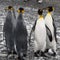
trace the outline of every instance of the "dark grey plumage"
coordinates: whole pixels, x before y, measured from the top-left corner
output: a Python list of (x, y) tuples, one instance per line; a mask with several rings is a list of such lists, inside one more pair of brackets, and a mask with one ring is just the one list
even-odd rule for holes
[(25, 26), (22, 14), (22, 11), (21, 11), (18, 16), (17, 21), (15, 32), (16, 40), (16, 47), (18, 55), (21, 57), (21, 53), (22, 53), (24, 54), (22, 55), (27, 54), (27, 35), (28, 37), (26, 26)]
[(9, 10), (13, 7), (9, 6), (7, 12), (6, 21), (5, 19), (3, 30), (6, 43), (8, 51), (12, 52), (10, 51), (14, 50), (14, 40), (13, 27), (13, 22), (11, 22), (15, 20), (14, 11), (13, 10)]

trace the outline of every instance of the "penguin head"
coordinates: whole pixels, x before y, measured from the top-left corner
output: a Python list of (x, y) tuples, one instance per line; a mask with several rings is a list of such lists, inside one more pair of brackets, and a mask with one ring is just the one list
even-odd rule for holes
[(52, 12), (54, 9), (54, 7), (50, 6), (47, 7), (48, 12)]
[(42, 15), (43, 11), (42, 9), (38, 9), (38, 15)]
[(43, 15), (43, 10), (42, 9), (38, 9), (38, 16), (39, 14), (40, 18), (43, 18), (42, 13)]
[(17, 11), (18, 13), (22, 13), (23, 14), (24, 12), (24, 8), (20, 7)]
[(4, 9), (10, 11), (14, 10), (15, 9), (11, 6), (9, 6)]

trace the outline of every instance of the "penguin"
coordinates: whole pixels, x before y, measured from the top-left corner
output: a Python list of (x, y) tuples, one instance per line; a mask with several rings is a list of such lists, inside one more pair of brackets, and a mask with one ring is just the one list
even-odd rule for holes
[(26, 26), (23, 19), (24, 8), (21, 7), (17, 10), (18, 14), (17, 21), (15, 31), (15, 35), (16, 39), (15, 37), (16, 41), (16, 47), (18, 56), (17, 59), (20, 60), (24, 60), (24, 58), (22, 58), (27, 56), (27, 38), (28, 34)]
[(40, 5), (43, 1), (44, 0), (36, 0)]
[(11, 6), (7, 6), (9, 7), (5, 8), (7, 12), (7, 16), (6, 17), (3, 28), (3, 34), (5, 38), (7, 49), (8, 55), (13, 54), (11, 53), (16, 54), (16, 52), (14, 46), (14, 41), (13, 28), (14, 30), (13, 23), (15, 22), (13, 22), (16, 18), (15, 13), (14, 15), (15, 11), (14, 13), (14, 8)]
[[(57, 43), (56, 34), (56, 27), (54, 23), (54, 20), (52, 16), (52, 11), (55, 9), (51, 6), (50, 6), (48, 7), (47, 8), (48, 12), (45, 18), (45, 23), (49, 30), (49, 31), (47, 34), (47, 43), (46, 41), (47, 45), (47, 52), (49, 47), (49, 50), (51, 48), (53, 52), (52, 56), (56, 56), (56, 41)], [(49, 32), (50, 32), (51, 35), (49, 35)], [(52, 37), (49, 37), (50, 36)]]
[[(29, 39), (30, 39), (32, 33), (33, 31), (35, 35), (33, 36), (35, 36), (34, 45), (34, 56), (38, 57), (41, 56), (45, 56), (46, 58), (45, 52), (44, 54), (46, 47), (46, 31), (45, 22), (42, 14), (43, 12), (43, 10), (42, 9), (38, 9), (38, 13), (39, 17), (35, 22), (32, 28)], [(41, 54), (38, 53), (42, 52), (41, 53)]]
[(24, 0), (24, 2), (28, 2), (30, 0)]

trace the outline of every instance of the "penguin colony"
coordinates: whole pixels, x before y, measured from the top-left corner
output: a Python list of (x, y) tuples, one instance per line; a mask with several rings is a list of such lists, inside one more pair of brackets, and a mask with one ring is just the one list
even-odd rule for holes
[[(20, 60), (26, 60), (22, 57), (26, 57), (27, 55), (27, 39), (28, 33), (26, 28), (26, 24), (25, 26), (23, 16), (24, 10), (25, 9), (21, 7), (17, 10), (18, 14), (18, 16), (16, 19), (14, 8), (12, 6), (8, 6), (8, 8), (6, 8), (7, 12), (7, 14), (3, 29), (5, 39), (8, 53), (8, 55), (13, 54), (17, 54), (18, 55), (17, 59)], [(38, 15), (39, 17), (35, 22), (31, 30), (30, 36), (29, 40), (31, 40), (31, 35), (33, 31), (35, 33), (34, 48), (34, 56), (39, 57), (39, 56), (43, 56), (48, 57), (44, 54), (47, 53), (50, 48), (53, 52), (52, 56), (56, 56), (56, 41), (57, 43), (56, 34), (56, 28), (54, 22), (54, 20), (51, 13), (52, 13), (53, 9), (53, 8), (54, 7), (50, 6), (46, 8), (48, 12), (45, 18), (43, 16), (43, 9), (38, 9)], [(14, 45), (16, 45), (16, 51), (14, 46)]]

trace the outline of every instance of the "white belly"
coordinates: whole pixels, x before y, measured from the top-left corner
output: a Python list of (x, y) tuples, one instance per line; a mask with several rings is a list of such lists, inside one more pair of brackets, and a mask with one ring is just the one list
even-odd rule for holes
[(40, 50), (44, 50), (45, 49), (46, 41), (46, 33), (45, 22), (43, 21), (37, 21), (37, 23), (35, 29), (35, 38), (37, 43)]

